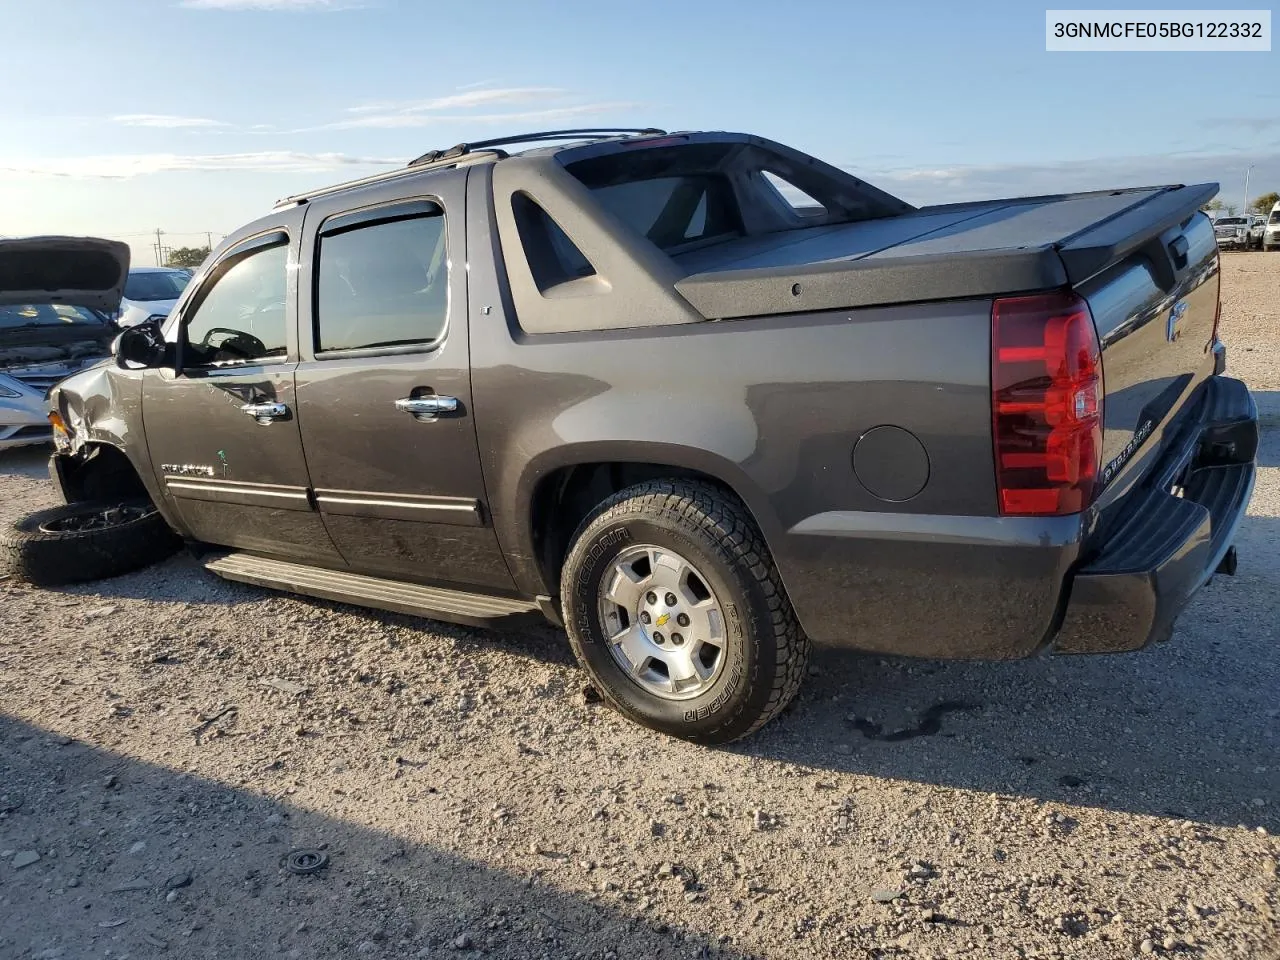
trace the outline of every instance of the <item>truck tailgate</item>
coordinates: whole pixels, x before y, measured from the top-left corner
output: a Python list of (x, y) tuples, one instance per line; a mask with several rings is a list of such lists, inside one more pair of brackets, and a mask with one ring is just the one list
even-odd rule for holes
[(1102, 465), (1099, 478), (1102, 489), (1098, 505), (1105, 511), (1136, 483), (1165, 444), (1179, 416), (1207, 378), (1214, 373), (1215, 359), (1213, 351), (1220, 285), (1219, 260), (1212, 225), (1205, 215), (1193, 212), (1187, 220), (1163, 232), (1155, 244), (1119, 260), (1075, 289), (1088, 301), (1102, 347), (1104, 389)]

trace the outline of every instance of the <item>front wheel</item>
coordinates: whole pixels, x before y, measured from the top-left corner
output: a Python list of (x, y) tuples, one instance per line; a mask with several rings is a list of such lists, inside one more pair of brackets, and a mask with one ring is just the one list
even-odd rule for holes
[(78, 502), (35, 512), (11, 524), (0, 533), (0, 561), (24, 580), (39, 586), (49, 586), (103, 579), (135, 570), (166, 558), (178, 549), (180, 541), (151, 503), (144, 499), (125, 502)]
[(795, 695), (804, 675), (810, 644), (800, 628), (761, 534), (743, 506), (732, 496), (707, 483), (683, 481), (653, 481), (626, 488), (597, 507), (580, 525), (562, 571), (561, 597), (569, 636), (578, 660), (606, 700), (627, 717), (661, 732), (701, 743), (726, 743), (754, 732), (779, 713)]

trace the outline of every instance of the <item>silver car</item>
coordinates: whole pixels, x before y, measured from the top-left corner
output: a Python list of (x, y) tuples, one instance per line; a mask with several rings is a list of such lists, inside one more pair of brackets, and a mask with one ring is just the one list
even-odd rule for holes
[(0, 449), (47, 442), (53, 437), (45, 400), (48, 389), (64, 378), (106, 358), (118, 330), (108, 318), (118, 302), (128, 261), (128, 248), (122, 244), (91, 238), (40, 237), (0, 241)]

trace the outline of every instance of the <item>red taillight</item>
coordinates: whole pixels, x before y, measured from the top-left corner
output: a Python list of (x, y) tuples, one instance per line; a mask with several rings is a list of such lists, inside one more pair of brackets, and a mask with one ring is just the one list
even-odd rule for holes
[(1083, 511), (1092, 501), (1101, 460), (1103, 388), (1100, 345), (1086, 301), (1072, 294), (1057, 293), (995, 300), (992, 315), (992, 402), (996, 473), (1001, 515), (1063, 515)]
[(1219, 333), (1221, 310), (1220, 287), (1216, 304), (1211, 336), (1209, 343), (1209, 348), (1211, 351), (1219, 339)]

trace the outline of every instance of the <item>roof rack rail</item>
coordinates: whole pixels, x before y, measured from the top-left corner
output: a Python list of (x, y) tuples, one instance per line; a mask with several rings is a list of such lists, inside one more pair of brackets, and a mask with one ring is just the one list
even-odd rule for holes
[(658, 136), (665, 135), (666, 131), (655, 128), (579, 128), (536, 132), (473, 142), (464, 142), (443, 150), (431, 150), (412, 160), (407, 166), (412, 167), (460, 157), (477, 150), (487, 150), (512, 144), (583, 139), (599, 139), (621, 135)]
[(490, 159), (501, 159), (507, 155), (499, 146), (517, 143), (585, 139), (599, 139), (622, 135), (657, 136), (665, 135), (665, 131), (655, 128), (585, 128), (538, 132), (469, 143), (461, 143), (444, 150), (433, 150), (416, 158), (403, 167), (398, 167), (364, 177), (285, 197), (275, 203), (272, 209), (279, 209), (356, 187), (392, 180), (434, 165), (453, 166)]

